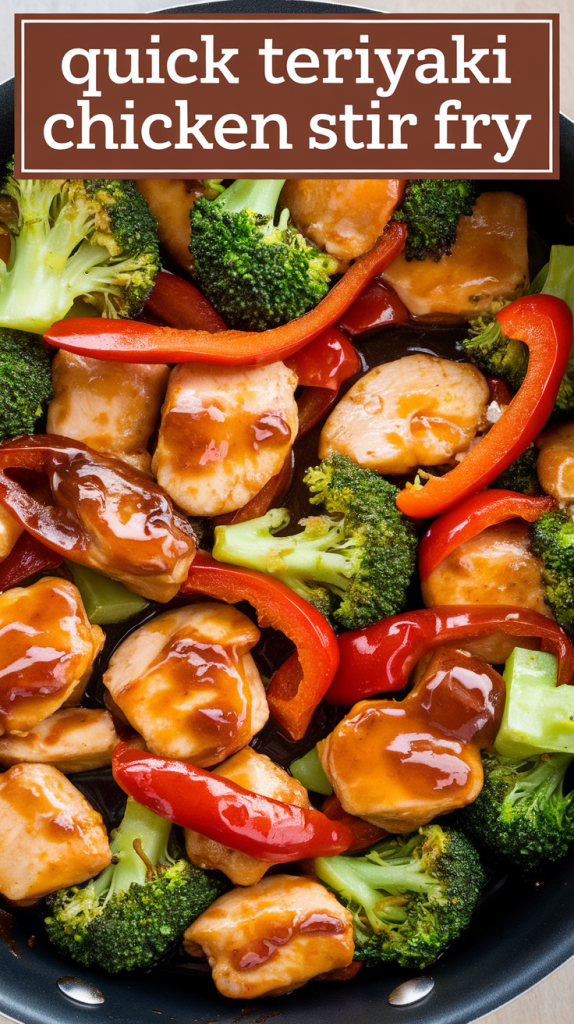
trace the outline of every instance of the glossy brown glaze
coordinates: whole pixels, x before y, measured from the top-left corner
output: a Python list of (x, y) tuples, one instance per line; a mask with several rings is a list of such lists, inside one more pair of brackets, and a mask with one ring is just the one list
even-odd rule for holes
[[(165, 602), (174, 596), (186, 575), (195, 550), (194, 537), (186, 519), (175, 510), (170, 499), (154, 481), (120, 461), (96, 452), (81, 443), (55, 435), (36, 435), (5, 443), (0, 450), (0, 500), (21, 524), (47, 544), (73, 560), (96, 569), (122, 582), (141, 596)], [(36, 475), (33, 487), (21, 471), (32, 469)], [(44, 492), (38, 498), (37, 483), (44, 485)]]
[(297, 432), (297, 408), (294, 397), (298, 377), (281, 362), (264, 367), (219, 367), (187, 363), (175, 367), (170, 378), (153, 466), (159, 483), (185, 511), (191, 514), (213, 516), (232, 511), (246, 504), (283, 466)]
[(143, 737), (149, 750), (158, 755), (186, 760), (203, 768), (216, 764), (247, 744), (268, 718), (268, 708), (259, 675), (248, 652), (260, 636), (258, 629), (233, 606), (215, 603), (189, 605), (160, 615), (131, 634), (112, 656), (104, 681), (113, 699), (130, 723)]
[(13, 588), (0, 596), (0, 733), (24, 733), (49, 716), (64, 704), (80, 684), (85, 685), (94, 659), (103, 644), (103, 631), (88, 622), (78, 590), (74, 585), (63, 579), (47, 577), (27, 588)]
[(316, 975), (348, 966), (352, 961), (354, 946), (351, 914), (321, 885), (314, 879), (280, 874), (267, 876), (255, 885), (235, 889), (216, 900), (188, 929), (184, 937), (185, 948), (192, 955), (206, 955), (212, 969), (214, 981), (221, 993), (232, 998), (256, 998), (266, 995), (278, 995), (299, 987)]
[(321, 762), (345, 811), (392, 832), (407, 832), (474, 800), (480, 791), (483, 779), (480, 748), (491, 746), (499, 726), (504, 704), (505, 687), (503, 678), (488, 665), (463, 651), (441, 648), (436, 651), (416, 687), (400, 702), (389, 700), (366, 700), (358, 703), (319, 747)]
[(24, 736), (6, 735), (0, 738), (0, 767), (5, 768), (22, 762), (51, 764), (66, 774), (90, 770), (111, 764), (113, 750), (120, 738), (114, 726), (111, 714), (103, 709), (73, 708), (62, 708), (27, 732)]

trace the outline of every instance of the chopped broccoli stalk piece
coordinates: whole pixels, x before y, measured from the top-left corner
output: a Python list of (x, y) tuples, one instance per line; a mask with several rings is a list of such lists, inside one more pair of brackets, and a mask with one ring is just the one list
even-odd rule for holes
[(50, 354), (42, 340), (36, 335), (17, 330), (0, 327), (0, 441), (24, 433), (33, 433), (36, 421), (42, 414), (46, 405), (53, 397)]
[(523, 758), (504, 758), (483, 750), (484, 785), (477, 799), (459, 812), (458, 822), (469, 837), (494, 865), (517, 867), (526, 873), (530, 873), (565, 855), (574, 838), (574, 814), (572, 810), (574, 791), (565, 796), (563, 790), (566, 770), (574, 758), (574, 754), (543, 754), (539, 757)]
[(461, 215), (472, 215), (472, 208), (477, 196), (476, 186), (473, 181), (462, 179), (443, 180), (439, 179), (411, 179), (407, 184), (401, 207), (393, 214), (393, 219), (405, 222), (407, 226), (407, 238), (405, 252), (407, 260), (423, 260), (428, 256), (437, 261), (445, 254), (450, 256), (456, 237), (458, 220)]
[(488, 486), (492, 488), (498, 488), (516, 491), (528, 495), (534, 496), (542, 494), (538, 478), (537, 471), (538, 449), (533, 442), (521, 455)]
[(372, 966), (391, 961), (408, 968), (423, 969), (439, 957), (449, 942), (456, 938), (468, 925), (484, 882), (484, 874), (477, 852), (463, 833), (431, 823), (413, 834), (392, 836), (355, 856), (344, 855), (315, 859), (315, 873), (353, 914), (355, 941), (355, 959)]
[(556, 510), (543, 514), (530, 528), (532, 551), (541, 558), (543, 566), (542, 577), (546, 592), (546, 600), (552, 610), (557, 621), (571, 639), (574, 639), (574, 523), (569, 512)]
[(218, 560), (266, 572), (278, 578), (340, 626), (350, 629), (362, 627), (398, 612), (404, 607), (407, 588), (415, 568), (417, 540), (413, 525), (396, 507), (397, 488), (372, 470), (361, 468), (346, 456), (335, 453), (307, 472), (304, 479), (311, 493), (311, 502), (324, 504), (327, 514), (302, 520), (303, 532), (285, 537), (274, 536), (290, 522), (287, 509), (274, 509), (262, 517), (235, 525), (216, 527), (213, 555)]
[(102, 625), (121, 622), (144, 610), (150, 603), (140, 596), (131, 592), (122, 584), (103, 575), (88, 567), (68, 561), (66, 563), (72, 575), (74, 582), (80, 593), (85, 610), (90, 623)]
[(11, 235), (11, 253), (8, 265), (0, 261), (0, 325), (43, 334), (56, 321), (65, 317), (75, 300), (81, 296), (107, 317), (131, 316), (138, 312), (152, 287), (159, 265), (159, 247), (156, 223), (143, 197), (129, 180), (15, 180), (12, 162), (7, 168), (1, 190), (14, 201), (17, 211), (13, 222), (6, 225)]
[(289, 766), (292, 776), (304, 786), (308, 790), (327, 796), (331, 795), (333, 791), (331, 784), (324, 771), (320, 761), (317, 746), (315, 746), (302, 757), (295, 760)]
[(273, 219), (284, 180), (237, 180), (213, 201), (199, 197), (190, 211), (191, 231), (190, 249), (195, 275), (202, 290), (230, 328), (261, 331), (281, 325), (301, 316), (316, 305), (328, 291), (331, 277), (337, 270), (337, 260), (310, 244), (289, 221), (289, 211), (284, 208), (276, 226)]
[(515, 648), (505, 665), (506, 699), (501, 726), (495, 741), (495, 749), (502, 757), (525, 758), (549, 752), (574, 754), (574, 687), (566, 685), (557, 686), (557, 659), (551, 654), (519, 648)]
[(176, 848), (170, 849), (172, 824), (128, 797), (125, 815), (118, 829), (112, 833), (111, 849), (113, 861), (101, 874), (86, 884), (57, 891), (48, 898), (51, 914), (44, 920), (48, 937), (60, 952), (86, 967), (98, 966), (110, 974), (152, 966), (182, 933), (228, 886), (219, 876), (194, 867), (182, 857)]
[[(500, 378), (516, 390), (521, 386), (528, 366), (528, 348), (523, 342), (504, 336), (494, 314), (480, 317), (470, 322), (469, 337), (462, 341), (462, 346), (468, 358), (484, 372)], [(549, 263), (539, 272), (529, 290), (531, 294), (548, 294), (566, 300), (574, 314), (574, 246), (552, 246)], [(574, 416), (574, 347), (557, 395), (552, 415), (557, 419), (567, 419)]]

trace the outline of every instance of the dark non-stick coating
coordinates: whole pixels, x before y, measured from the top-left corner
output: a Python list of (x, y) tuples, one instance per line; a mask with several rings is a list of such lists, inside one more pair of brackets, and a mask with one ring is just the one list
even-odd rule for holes
[[(176, 956), (171, 962), (147, 974), (110, 977), (77, 968), (57, 956), (45, 941), (38, 916), (32, 911), (15, 914), (14, 935), (18, 957), (0, 940), (0, 1011), (26, 1024), (79, 1024), (90, 1018), (117, 1024), (158, 1024), (159, 1018), (179, 1024), (236, 1024), (245, 1019), (261, 1024), (272, 1016), (281, 1016), (285, 1024), (380, 1024), (391, 1020), (406, 1024), (467, 1024), (509, 1001), (549, 974), (574, 953), (574, 850), (539, 883), (526, 885), (514, 880), (494, 879), (468, 933), (428, 972), (437, 982), (431, 995), (413, 1007), (395, 1008), (386, 1003), (389, 992), (413, 973), (390, 968), (379, 976), (363, 970), (353, 981), (341, 984), (312, 983), (286, 997), (246, 1004), (220, 998), (203, 969)], [(545, 243), (574, 244), (574, 123), (561, 117), (561, 180), (556, 182), (505, 182), (502, 187), (520, 192), (528, 199), (530, 223), (539, 237), (534, 248), (544, 260)], [(452, 332), (428, 329), (424, 333), (404, 329), (369, 339), (362, 347), (368, 364), (422, 349), (454, 357)], [(223, 0), (175, 10), (254, 12), (346, 12), (365, 8), (291, 0)], [(68, 1000), (57, 988), (56, 980), (69, 973), (91, 982), (104, 992), (104, 1004), (88, 1008)], [(13, 82), (0, 85), (0, 155), (10, 154), (13, 147)], [(109, 823), (118, 816), (119, 806), (109, 808), (110, 785), (106, 772), (75, 777), (75, 781), (97, 805), (98, 791)], [(277, 760), (291, 760), (290, 749), (276, 749)], [(265, 748), (271, 753), (269, 739), (264, 738)]]

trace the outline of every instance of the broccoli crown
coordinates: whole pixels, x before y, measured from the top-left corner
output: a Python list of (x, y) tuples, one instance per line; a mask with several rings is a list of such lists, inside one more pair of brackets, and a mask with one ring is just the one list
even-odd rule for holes
[(317, 607), (325, 616), (344, 628), (358, 628), (400, 611), (405, 605), (405, 592), (415, 568), (417, 540), (413, 525), (396, 507), (397, 488), (372, 470), (361, 468), (345, 455), (336, 452), (314, 468), (309, 469), (304, 479), (311, 493), (311, 502), (324, 504), (327, 514), (302, 520), (303, 532), (287, 537), (276, 537), (276, 533), (287, 525), (290, 517), (287, 509), (274, 509), (261, 518), (230, 526), (216, 528), (213, 555), (219, 560), (258, 569), (277, 577)]
[(22, 433), (33, 433), (36, 420), (41, 416), (45, 405), (53, 398), (50, 355), (41, 339), (36, 335), (0, 327), (0, 439), (10, 438)]
[(168, 851), (172, 824), (128, 798), (125, 816), (119, 828), (111, 836), (112, 863), (96, 878), (83, 885), (60, 890), (48, 898), (51, 914), (45, 920), (47, 935), (59, 951), (86, 967), (97, 966), (110, 973), (150, 967), (160, 958), (186, 928), (227, 888), (227, 884), (215, 874), (197, 868), (181, 857), (177, 848)]
[(542, 577), (546, 590), (546, 599), (558, 623), (570, 637), (574, 639), (574, 521), (566, 511), (555, 510), (544, 514), (530, 526), (531, 544), (533, 552), (541, 558), (543, 566)]
[(541, 494), (541, 489), (538, 478), (537, 469), (538, 450), (535, 444), (531, 443), (506, 470), (505, 470), (490, 484), (490, 488), (500, 488), (520, 492), (526, 495), (536, 496)]
[(464, 351), (470, 361), (486, 374), (500, 378), (517, 391), (525, 378), (528, 365), (528, 347), (521, 341), (509, 338), (503, 334), (499, 323), (494, 314), (481, 316), (470, 322), (469, 336), (461, 342)]
[(472, 207), (477, 197), (477, 189), (473, 181), (462, 179), (443, 180), (439, 179), (411, 179), (407, 184), (402, 205), (393, 215), (393, 219), (405, 222), (407, 226), (407, 238), (405, 252), (407, 260), (424, 260), (428, 255), (438, 262), (444, 253), (450, 255), (456, 237), (458, 220), (461, 215), (472, 215)]
[(483, 750), (484, 785), (476, 801), (458, 813), (458, 822), (477, 847), (495, 864), (518, 867), (527, 874), (565, 855), (574, 837), (574, 816), (571, 810), (574, 791), (564, 797), (563, 786), (566, 770), (573, 759), (572, 755), (553, 753), (524, 759), (499, 757), (494, 753)]
[(0, 263), (0, 325), (42, 334), (57, 320), (67, 315), (75, 299), (82, 297), (97, 308), (100, 314), (108, 317), (131, 316), (138, 312), (151, 288), (160, 265), (157, 225), (144, 199), (130, 180), (17, 180), (8, 172), (2, 187), (3, 192), (14, 200), (16, 211), (14, 221), (6, 225), (13, 239), (9, 264)]
[(331, 275), (337, 271), (337, 260), (310, 244), (289, 221), (289, 211), (284, 209), (276, 226), (273, 218), (284, 180), (237, 180), (212, 202), (204, 197), (197, 198), (190, 212), (192, 236), (190, 246), (195, 274), (204, 293), (231, 328), (245, 330), (264, 330), (279, 326), (301, 316), (316, 305), (328, 291)]
[(355, 959), (372, 966), (391, 961), (408, 968), (423, 969), (437, 959), (448, 944), (468, 926), (484, 881), (484, 873), (477, 853), (464, 833), (432, 823), (421, 828), (416, 833), (389, 837), (358, 855), (320, 858), (315, 861), (315, 873), (353, 914), (355, 941)]

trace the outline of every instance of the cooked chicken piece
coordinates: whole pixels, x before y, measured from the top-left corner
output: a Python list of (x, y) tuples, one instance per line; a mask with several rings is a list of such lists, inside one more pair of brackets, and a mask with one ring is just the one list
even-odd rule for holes
[(103, 680), (113, 699), (135, 730), (143, 737), (150, 753), (184, 760), (201, 767), (217, 764), (246, 745), (265, 723), (269, 713), (263, 685), (249, 651), (261, 635), (248, 618), (231, 605), (210, 602), (189, 605), (160, 615), (133, 632), (113, 654)]
[(428, 607), (447, 604), (484, 605), (507, 605), (520, 608), (527, 608), (552, 618), (552, 614), (545, 600), (545, 589), (541, 578), (542, 566), (540, 559), (533, 554), (530, 548), (528, 524), (517, 518), (489, 527), (473, 538), (460, 545), (437, 566), (421, 586), (424, 603)]
[(351, 964), (354, 950), (352, 915), (319, 883), (307, 877), (295, 877), (281, 874), (267, 877), (253, 886), (235, 889), (217, 899), (184, 933), (184, 947), (191, 956), (206, 956), (212, 969), (214, 982), (221, 994), (231, 998), (250, 999), (268, 995), (278, 996), (300, 987), (315, 976)]
[(63, 774), (48, 764), (21, 764), (0, 775), (0, 893), (12, 901), (34, 901), (60, 888), (79, 884), (95, 876), (110, 863), (111, 857), (106, 831), (101, 816)]
[(281, 193), (280, 204), (290, 210), (291, 218), (299, 230), (314, 243), (339, 259), (341, 271), (353, 259), (372, 248), (403, 197), (406, 184), (404, 180), (392, 179), (302, 179), (287, 181)]
[(151, 466), (158, 482), (181, 508), (191, 515), (212, 516), (236, 510), (246, 504), (282, 467), (297, 433), (298, 421), (294, 395), (298, 377), (281, 362), (261, 367), (232, 367), (187, 363), (176, 366), (170, 376), (157, 447)]
[(447, 463), (458, 453), (466, 451), (477, 433), (484, 425), (489, 392), (486, 380), (474, 366), (422, 354), (409, 356), (378, 366), (363, 377), (347, 392), (326, 421), (320, 437), (319, 454), (321, 460), (334, 451), (342, 452), (359, 464), (385, 474), (405, 474), (416, 468)]
[(488, 310), (500, 308), (500, 299), (512, 299), (520, 295), (528, 285), (527, 219), (526, 202), (521, 196), (508, 192), (484, 192), (478, 198), (471, 216), (461, 216), (451, 256), (445, 256), (437, 262), (431, 259), (408, 261), (402, 252), (382, 275), (382, 280), (393, 287), (412, 315), (441, 320), (446, 314), (468, 319)]
[[(307, 790), (284, 770), (267, 757), (256, 752), (250, 747), (246, 747), (214, 770), (214, 773), (228, 779), (252, 792), (304, 808), (310, 807)], [(234, 884), (244, 886), (253, 885), (260, 880), (272, 864), (223, 845), (191, 830), (185, 830), (186, 850), (191, 863), (204, 869), (217, 869), (226, 874)]]
[(0, 767), (6, 768), (21, 762), (51, 764), (66, 775), (102, 767), (111, 763), (113, 749), (120, 740), (114, 726), (112, 716), (106, 711), (98, 709), (66, 708), (56, 712), (23, 735), (10, 735), (0, 738)]
[(54, 397), (48, 408), (47, 432), (82, 441), (96, 451), (112, 455), (145, 472), (151, 469), (151, 457), (146, 448), (150, 437), (157, 427), (169, 375), (169, 367), (161, 364), (134, 364), (86, 357), (59, 350), (52, 365)]
[(200, 180), (164, 179), (141, 179), (135, 181), (136, 187), (144, 197), (157, 221), (160, 240), (171, 258), (188, 272), (192, 262), (189, 250), (191, 237), (190, 218), (190, 211), (196, 199), (203, 194), (212, 199), (217, 194), (215, 190), (204, 187)]
[(504, 707), (505, 681), (493, 668), (463, 651), (444, 648), (436, 651), (414, 689), (402, 700), (365, 700), (357, 703), (327, 738), (318, 744), (321, 763), (345, 811), (391, 832), (410, 832), (429, 822), (437, 815), (446, 814), (475, 800), (484, 784), (480, 748), (491, 747), (499, 728)]
[(23, 528), (4, 508), (0, 506), (0, 561), (3, 561), (11, 551), (22, 532)]
[(562, 504), (570, 504), (574, 502), (574, 421), (552, 425), (545, 428), (535, 442), (540, 450), (537, 462), (537, 472), (542, 489)]
[(0, 736), (7, 732), (21, 736), (54, 713), (70, 698), (78, 700), (89, 678), (94, 660), (103, 645), (104, 635), (100, 627), (91, 625), (85, 613), (79, 591), (71, 582), (54, 577), (47, 577), (26, 588), (13, 588), (0, 595), (0, 633), (2, 640), (0, 647)]

